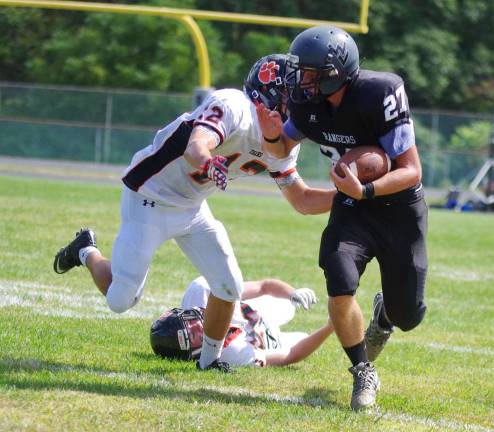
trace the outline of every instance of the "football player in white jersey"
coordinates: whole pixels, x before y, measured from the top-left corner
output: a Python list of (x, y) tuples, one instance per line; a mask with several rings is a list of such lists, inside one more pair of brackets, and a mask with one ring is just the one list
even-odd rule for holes
[[(285, 282), (277, 279), (264, 279), (257, 281), (246, 281), (240, 301), (236, 305), (231, 324), (224, 342), (220, 360), (232, 366), (255, 366), (260, 367), (289, 365), (303, 360), (315, 351), (334, 330), (330, 322), (309, 335), (303, 332), (284, 332), (279, 328), (293, 319), (296, 308), (310, 309), (317, 300), (315, 293), (309, 288), (295, 289)], [(161, 357), (188, 360), (198, 359), (201, 351), (203, 328), (203, 312), (210, 294), (210, 288), (205, 278), (201, 276), (190, 283), (182, 299), (181, 307), (165, 311), (151, 326), (150, 340), (153, 351)]]
[(286, 158), (278, 159), (269, 154), (269, 139), (263, 138), (255, 106), (262, 104), (285, 115), (286, 93), (284, 82), (286, 56), (277, 54), (264, 57), (255, 63), (245, 81), (244, 91), (233, 89), (216, 90), (193, 112), (184, 114), (157, 132), (152, 143), (135, 154), (122, 179), (124, 184), (121, 202), (121, 223), (120, 230), (114, 242), (111, 261), (103, 256), (96, 246), (96, 236), (91, 229), (81, 229), (73, 241), (57, 253), (54, 262), (54, 271), (61, 274), (79, 265), (87, 266), (99, 291), (104, 295), (111, 310), (122, 313), (134, 306), (142, 296), (148, 270), (156, 249), (166, 241), (173, 239), (208, 282), (211, 292), (204, 316), (204, 340), (197, 368), (227, 369), (218, 359), (233, 313), (235, 302), (240, 299), (243, 287), (243, 279), (227, 234), (222, 224), (213, 217), (205, 198), (218, 189), (225, 190), (229, 182), (239, 177), (254, 175), (266, 170), (277, 183), (286, 199), (300, 212), (306, 214), (317, 214), (329, 211), (335, 191), (309, 188), (296, 172), (296, 163), (299, 147), (295, 147)]

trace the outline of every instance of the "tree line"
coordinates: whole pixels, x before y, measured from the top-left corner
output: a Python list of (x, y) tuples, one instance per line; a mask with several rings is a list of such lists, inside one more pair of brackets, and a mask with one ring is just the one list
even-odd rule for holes
[[(159, 17), (0, 7), (0, 80), (7, 81), (157, 90), (190, 93), (197, 84), (197, 62), (195, 50), (188, 31), (176, 21)], [(370, 0), (369, 34), (353, 34), (360, 49), (363, 68), (396, 72), (405, 79), (411, 105), (416, 107), (476, 112), (494, 112), (494, 2), (490, 0), (429, 0), (421, 2), (410, 0)], [(206, 40), (212, 68), (212, 84), (216, 87), (241, 87), (244, 77), (252, 64), (260, 56), (275, 52), (287, 52), (290, 42), (302, 29), (231, 23), (198, 21)], [(335, 1), (331, 0), (279, 0), (275, 2), (252, 0), (129, 0), (112, 2), (186, 8), (358, 22), (360, 0)]]

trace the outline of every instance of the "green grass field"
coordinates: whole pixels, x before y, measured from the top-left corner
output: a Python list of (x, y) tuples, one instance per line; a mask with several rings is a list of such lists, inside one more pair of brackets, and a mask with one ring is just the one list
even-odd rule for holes
[[(334, 335), (308, 360), (287, 368), (256, 369), (244, 368), (231, 375), (195, 371), (195, 364), (160, 360), (153, 355), (148, 340), (150, 324), (164, 308), (178, 305), (184, 288), (197, 272), (172, 242), (163, 246), (155, 256), (143, 300), (131, 311), (121, 316), (111, 313), (83, 267), (61, 276), (52, 271), (53, 254), (68, 241), (81, 226), (90, 226), (97, 232), (100, 249), (108, 256), (119, 225), (119, 187), (112, 186), (0, 176), (0, 431), (83, 431), (133, 430), (236, 431), (393, 431), (494, 430), (494, 215), (431, 211), (429, 241), (430, 268), (426, 298), (429, 310), (423, 323), (411, 333), (396, 332), (376, 364), (382, 383), (375, 413), (352, 413), (349, 407), (352, 382), (347, 360)], [(327, 218), (297, 215), (281, 197), (219, 193), (210, 199), (210, 207), (228, 230), (245, 278), (279, 277), (296, 286), (312, 286), (321, 300), (312, 312), (299, 312), (287, 329), (311, 331), (326, 320), (324, 279), (317, 262), (320, 235)], [(357, 296), (368, 321), (373, 295), (379, 290), (378, 268), (374, 262), (368, 267)]]

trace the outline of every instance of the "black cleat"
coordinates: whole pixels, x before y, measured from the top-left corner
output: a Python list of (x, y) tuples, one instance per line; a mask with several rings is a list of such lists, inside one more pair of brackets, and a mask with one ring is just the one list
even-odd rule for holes
[(222, 362), (217, 359), (210, 364), (205, 368), (200, 368), (200, 364), (198, 360), (195, 367), (199, 370), (217, 370), (224, 373), (232, 373), (233, 371), (230, 366), (228, 362)]
[(96, 236), (94, 232), (87, 228), (82, 228), (76, 235), (75, 239), (65, 247), (58, 252), (55, 257), (53, 266), (55, 273), (62, 274), (77, 266), (81, 266), (82, 264), (79, 258), (79, 251), (83, 248), (90, 246), (96, 247)]

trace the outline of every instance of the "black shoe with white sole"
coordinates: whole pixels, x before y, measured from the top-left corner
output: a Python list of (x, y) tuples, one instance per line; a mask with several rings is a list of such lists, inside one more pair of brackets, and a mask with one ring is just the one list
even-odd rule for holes
[(82, 228), (76, 235), (75, 239), (65, 247), (58, 252), (55, 257), (53, 266), (55, 273), (62, 274), (77, 266), (81, 266), (82, 264), (79, 257), (79, 251), (84, 248), (90, 246), (96, 247), (96, 236), (94, 232), (87, 228)]

